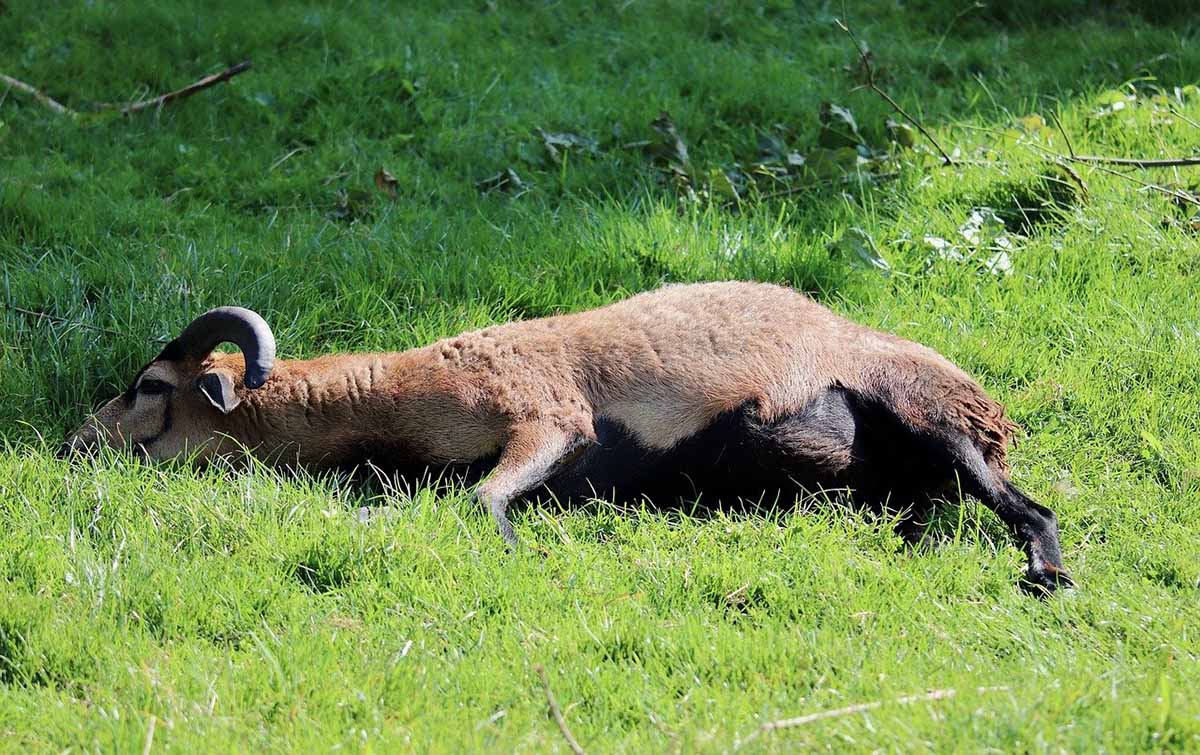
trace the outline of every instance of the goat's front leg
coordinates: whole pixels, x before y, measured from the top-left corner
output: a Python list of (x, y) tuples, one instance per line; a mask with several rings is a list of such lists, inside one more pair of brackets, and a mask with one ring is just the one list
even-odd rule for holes
[(529, 422), (515, 426), (511, 431), (496, 467), (489, 477), (477, 489), (476, 496), (488, 509), (496, 521), (502, 536), (511, 547), (519, 542), (506, 513), (511, 501), (537, 488), (582, 450), (591, 440), (582, 433), (548, 423)]

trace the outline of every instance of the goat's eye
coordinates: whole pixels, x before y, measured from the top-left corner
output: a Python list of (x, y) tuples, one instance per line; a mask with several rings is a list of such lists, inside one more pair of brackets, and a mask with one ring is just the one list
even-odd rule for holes
[(174, 386), (164, 381), (155, 379), (145, 379), (137, 386), (137, 393), (144, 395), (158, 395), (167, 393), (173, 390)]

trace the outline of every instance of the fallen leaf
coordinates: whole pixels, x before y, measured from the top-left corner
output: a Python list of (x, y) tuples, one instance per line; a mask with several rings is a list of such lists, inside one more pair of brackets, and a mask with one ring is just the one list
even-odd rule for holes
[(650, 125), (659, 135), (658, 139), (650, 144), (649, 148), (654, 158), (666, 167), (677, 174), (690, 177), (691, 171), (691, 165), (687, 147), (669, 113), (664, 111)]
[(1075, 485), (1069, 472), (1064, 471), (1057, 481), (1052, 484), (1052, 488), (1057, 492), (1069, 499), (1077, 497), (1080, 493), (1080, 489)]
[(476, 188), (485, 194), (497, 191), (516, 194), (523, 193), (527, 186), (513, 169), (509, 167), (494, 175), (476, 182)]
[(843, 147), (836, 149), (820, 147), (812, 150), (807, 154), (804, 166), (805, 171), (813, 174), (818, 178), (825, 180), (836, 180), (856, 171), (860, 163), (860, 156), (856, 150), (850, 147)]
[(863, 229), (856, 227), (852, 227), (847, 229), (839, 239), (828, 246), (831, 256), (848, 258), (852, 264), (877, 270), (886, 276), (891, 273), (891, 266), (880, 254), (871, 236)]
[(886, 121), (885, 126), (890, 139), (894, 142), (905, 148), (911, 148), (915, 146), (916, 142), (916, 131), (908, 124), (888, 118)]
[(535, 131), (541, 139), (547, 153), (552, 161), (557, 164), (561, 164), (563, 151), (579, 150), (595, 154), (597, 147), (596, 140), (570, 132), (548, 132), (538, 127)]
[(1003, 220), (991, 209), (986, 207), (973, 209), (966, 220), (959, 228), (960, 235), (971, 245), (977, 247), (990, 247), (996, 239), (1002, 237), (1006, 230)]
[(845, 147), (855, 147), (864, 142), (858, 132), (856, 120), (851, 112), (847, 108), (828, 102), (821, 103), (819, 115), (820, 129), (818, 136), (818, 144), (824, 147), (834, 149)]
[(382, 192), (386, 193), (391, 198), (395, 199), (397, 195), (397, 191), (398, 183), (397, 179), (384, 168), (380, 167), (374, 175), (375, 186)]
[(780, 165), (789, 168), (797, 168), (803, 166), (806, 158), (799, 152), (790, 150), (782, 138), (769, 132), (763, 132), (759, 134), (758, 144), (760, 161), (759, 165)]
[(371, 215), (374, 199), (372, 194), (366, 189), (357, 187), (337, 191), (334, 207), (331, 214), (334, 219), (350, 222), (365, 219)]

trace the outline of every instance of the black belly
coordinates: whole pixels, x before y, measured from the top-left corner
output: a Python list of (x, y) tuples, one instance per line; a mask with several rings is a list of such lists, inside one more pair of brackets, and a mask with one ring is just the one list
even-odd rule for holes
[(651, 449), (639, 444), (636, 437), (621, 425), (604, 419), (596, 423), (597, 443), (587, 449), (577, 461), (552, 478), (546, 487), (562, 500), (594, 497), (629, 501), (645, 497), (658, 504), (689, 503), (725, 503), (735, 500), (774, 503), (783, 495), (793, 499), (799, 493), (852, 487), (857, 465), (846, 466), (838, 461), (854, 455), (858, 434), (856, 417), (849, 403), (835, 396), (815, 402), (800, 413), (769, 425), (759, 421), (753, 407), (747, 406), (719, 416), (711, 425), (668, 450)]
[[(721, 415), (706, 428), (667, 450), (646, 447), (621, 424), (602, 418), (595, 423), (596, 440), (550, 477), (546, 484), (525, 497), (532, 500), (550, 494), (564, 502), (597, 498), (627, 502), (649, 501), (661, 506), (758, 502), (792, 504), (798, 495), (823, 491), (848, 491), (856, 501), (875, 504), (887, 500), (902, 506), (944, 482), (946, 472), (886, 415), (869, 409), (842, 389), (831, 388), (797, 413), (769, 423), (760, 421), (752, 404)], [(495, 466), (496, 457), (433, 469), (419, 463), (396, 463), (403, 454), (379, 454), (376, 447), (373, 464), (416, 485), (452, 480), (469, 485), (479, 481)]]

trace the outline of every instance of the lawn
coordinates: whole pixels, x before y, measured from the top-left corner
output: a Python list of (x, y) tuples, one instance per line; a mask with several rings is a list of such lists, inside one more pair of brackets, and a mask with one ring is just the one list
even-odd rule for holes
[[(0, 68), (82, 114), (74, 119), (0, 83), (0, 750), (226, 751), (231, 750), (568, 751), (536, 669), (542, 667), (568, 727), (587, 751), (1200, 751), (1200, 309), (1200, 175), (1195, 167), (1137, 168), (1061, 160), (1069, 154), (1161, 159), (1194, 155), (1200, 134), (1200, 25), (1186, 4), (1128, 0), (1100, 13), (1075, 0), (1044, 3), (699, 1), (262, 4), (184, 1), (149, 3), (0, 1)], [(511, 553), (466, 491), (254, 471), (142, 465), (112, 454), (71, 464), (54, 458), (58, 442), (200, 311), (226, 303), (254, 307), (273, 325), (283, 357), (410, 347), (485, 324), (584, 309), (668, 282), (738, 278), (786, 282), (851, 318), (932, 345), (976, 377), (1025, 430), (1012, 458), (1016, 482), (1059, 514), (1065, 561), (1079, 588), (1042, 601), (1017, 588), (1023, 559), (997, 518), (972, 500), (949, 503), (920, 545), (906, 546), (887, 521), (825, 502), (702, 515), (625, 502), (526, 507), (513, 521), (527, 547)], [(126, 117), (96, 108), (169, 91), (248, 58), (253, 69), (187, 99)], [(836, 17), (869, 47), (875, 81), (932, 134), (951, 162), (869, 89), (867, 69)], [(766, 722), (871, 703), (872, 707), (760, 732)]]

